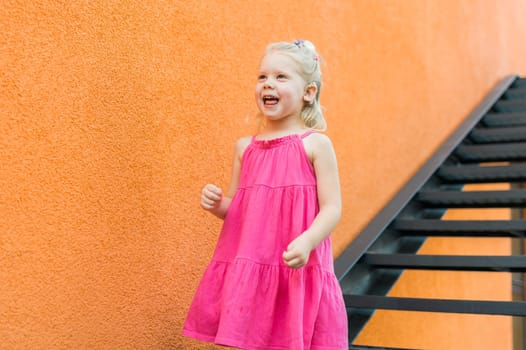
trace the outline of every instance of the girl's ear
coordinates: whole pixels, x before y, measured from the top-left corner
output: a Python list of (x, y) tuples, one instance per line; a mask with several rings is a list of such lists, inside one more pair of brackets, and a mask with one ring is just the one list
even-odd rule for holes
[(313, 103), (317, 93), (318, 89), (318, 88), (315, 82), (312, 82), (306, 86), (303, 98), (305, 102), (309, 103)]

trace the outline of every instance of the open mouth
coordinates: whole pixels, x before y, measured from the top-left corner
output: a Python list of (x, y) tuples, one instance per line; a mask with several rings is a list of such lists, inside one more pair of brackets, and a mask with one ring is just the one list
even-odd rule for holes
[(264, 95), (262, 99), (265, 106), (268, 106), (275, 105), (279, 102), (279, 98), (278, 98), (274, 96), (268, 95)]

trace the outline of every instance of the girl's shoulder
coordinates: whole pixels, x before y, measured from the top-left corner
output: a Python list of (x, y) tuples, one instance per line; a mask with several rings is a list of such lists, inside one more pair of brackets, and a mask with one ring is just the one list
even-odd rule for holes
[(235, 153), (239, 158), (240, 160), (242, 157), (244, 152), (251, 142), (252, 142), (253, 136), (245, 136), (238, 139), (235, 144)]
[(317, 158), (331, 156), (334, 152), (334, 148), (331, 139), (325, 134), (321, 132), (313, 132), (303, 139), (303, 143), (307, 154), (312, 162)]
[(236, 142), (236, 148), (238, 148), (245, 149), (252, 141), (254, 137), (255, 136), (246, 136), (239, 138)]
[(328, 148), (326, 147), (332, 148), (332, 142), (328, 135), (322, 132), (316, 131), (311, 133), (303, 139), (304, 144), (317, 149), (324, 148)]
[(315, 142), (331, 142), (329, 136), (322, 131), (312, 130), (314, 131), (309, 131), (308, 135), (303, 139), (308, 140), (310, 140), (309, 139)]

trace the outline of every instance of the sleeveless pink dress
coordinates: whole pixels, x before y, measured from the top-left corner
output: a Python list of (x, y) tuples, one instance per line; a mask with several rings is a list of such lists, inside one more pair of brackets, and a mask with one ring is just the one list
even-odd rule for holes
[(239, 187), (233, 198), (224, 222), (214, 255), (202, 278), (189, 311), (183, 330), (185, 336), (218, 344), (250, 350), (348, 350), (346, 311), (341, 290), (333, 269), (332, 251), (330, 238), (325, 239), (311, 253), (307, 265), (299, 269), (291, 269), (282, 261), (282, 255), (289, 243), (308, 228), (319, 211), (315, 174), (301, 140), (313, 131), (300, 135), (291, 135), (267, 141), (253, 139), (243, 154)]

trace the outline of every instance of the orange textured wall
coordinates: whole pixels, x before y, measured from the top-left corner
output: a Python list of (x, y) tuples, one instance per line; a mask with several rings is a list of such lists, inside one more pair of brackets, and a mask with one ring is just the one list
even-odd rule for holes
[(526, 9), (524, 1), (437, 1), (429, 0), (385, 1), (317, 0), (307, 4), (302, 1), (57, 1), (6, 1), (2, 2), (0, 41), (0, 136), (0, 347), (8, 349), (212, 349), (179, 336), (182, 322), (200, 276), (212, 253), (221, 222), (199, 210), (198, 193), (205, 182), (227, 183), (234, 139), (255, 132), (253, 89), (259, 56), (268, 41), (308, 38), (315, 42), (327, 62), (322, 100), (340, 163), (344, 204), (344, 218), (333, 236), (337, 255), (355, 235), (458, 124), (497, 80), (510, 73), (526, 74), (523, 15)]

